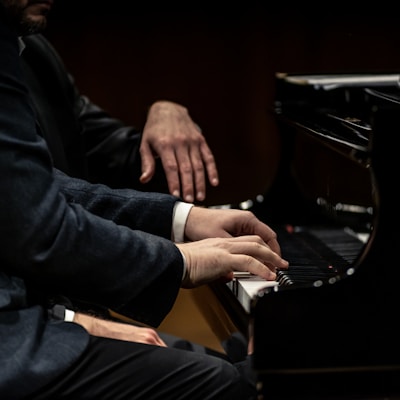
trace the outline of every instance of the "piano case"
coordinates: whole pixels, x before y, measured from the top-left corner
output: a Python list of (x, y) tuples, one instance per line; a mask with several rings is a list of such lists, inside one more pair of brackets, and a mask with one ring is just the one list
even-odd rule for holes
[[(284, 284), (286, 273), (280, 285), (261, 289), (251, 301), (249, 320), (250, 330), (254, 335), (254, 368), (259, 376), (261, 392), (265, 399), (390, 398), (400, 393), (400, 326), (397, 318), (400, 305), (400, 263), (397, 256), (400, 235), (397, 230), (399, 220), (397, 192), (398, 154), (397, 144), (400, 133), (400, 95), (398, 75), (354, 75), (294, 76), (278, 73), (275, 112), (282, 137), (284, 152), (278, 177), (262, 204), (256, 204), (253, 210), (260, 218), (275, 226), (282, 244), (283, 255), (291, 262), (289, 284)], [(329, 245), (308, 245), (314, 252), (314, 260), (307, 254), (298, 262), (304, 236), (307, 242), (310, 235)], [(315, 275), (307, 267), (308, 262), (330, 272), (327, 276)], [(342, 230), (347, 234), (347, 240), (328, 234)], [(303, 267), (297, 280), (296, 269)], [(334, 257), (335, 249), (342, 255)]]

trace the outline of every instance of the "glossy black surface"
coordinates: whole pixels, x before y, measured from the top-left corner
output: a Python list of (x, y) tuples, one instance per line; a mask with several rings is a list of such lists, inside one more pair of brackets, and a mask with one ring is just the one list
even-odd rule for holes
[[(325, 226), (348, 226), (371, 231), (369, 239), (349, 265), (345, 262), (335, 279), (322, 281), (278, 286), (278, 290), (270, 288), (260, 293), (252, 305), (250, 318), (255, 340), (254, 366), (260, 377), (266, 398), (327, 398), (378, 398), (399, 393), (400, 359), (398, 312), (400, 304), (400, 291), (399, 287), (400, 269), (397, 226), (399, 221), (397, 193), (398, 156), (397, 137), (400, 133), (400, 105), (396, 102), (383, 100), (373, 95), (366, 97), (365, 103), (356, 105), (365, 107), (364, 111), (372, 128), (368, 143), (362, 151), (350, 145), (333, 143), (329, 138), (322, 137), (294, 118), (302, 115), (302, 104), (290, 104), (286, 116), (284, 97), (280, 102), (279, 117), (287, 151), (283, 160), (280, 177), (275, 186), (277, 190), (268, 194), (263, 204), (256, 207), (255, 212), (264, 219), (307, 227), (317, 222)], [(345, 204), (356, 204), (373, 211), (366, 214), (344, 215), (335, 208), (343, 197)], [(315, 180), (311, 167), (313, 158), (320, 163), (315, 166)], [(318, 197), (324, 197), (323, 207), (315, 203)], [(345, 169), (333, 169), (329, 165), (340, 165)], [(329, 157), (318, 157), (329, 152)], [(302, 154), (298, 154), (300, 142)], [(333, 129), (331, 125), (327, 125), (327, 130)]]

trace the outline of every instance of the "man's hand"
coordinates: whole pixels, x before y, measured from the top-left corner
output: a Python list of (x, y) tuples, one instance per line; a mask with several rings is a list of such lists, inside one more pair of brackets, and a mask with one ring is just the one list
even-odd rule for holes
[(143, 132), (140, 150), (142, 165), (142, 174), (139, 181), (146, 183), (151, 180), (155, 172), (155, 158), (160, 156), (166, 176), (170, 193), (178, 197), (181, 196), (186, 202), (204, 201), (206, 194), (206, 174), (211, 185), (216, 187), (219, 183), (218, 173), (214, 157), (200, 129), (192, 120), (186, 108), (178, 104), (167, 101), (158, 101), (151, 105)]
[(220, 278), (228, 281), (232, 279), (234, 271), (249, 272), (267, 280), (274, 280), (276, 276), (276, 269), (288, 269), (288, 262), (281, 258), (281, 253), (276, 233), (272, 229), (257, 218), (252, 212), (234, 209), (213, 209), (194, 206), (190, 209), (185, 228), (185, 238), (191, 242), (177, 245), (186, 259), (187, 271), (181, 287), (190, 288)]
[(243, 210), (231, 209), (213, 209), (194, 206), (191, 210), (188, 216), (185, 228), (185, 238), (191, 241), (194, 241), (212, 237), (234, 237), (246, 235), (257, 235), (276, 253), (280, 255), (280, 247), (278, 242), (276, 233), (267, 225), (258, 219), (252, 212)]
[(84, 327), (91, 335), (95, 336), (115, 339), (161, 346), (162, 347), (167, 347), (164, 341), (162, 340), (154, 329), (146, 327), (141, 327), (129, 324), (100, 319), (92, 316), (80, 313), (75, 313), (73, 322), (74, 322)]
[(275, 272), (277, 268), (287, 268), (289, 264), (276, 253), (258, 236), (254, 235), (250, 236), (242, 236), (231, 238), (211, 238), (193, 242), (176, 244), (185, 257), (187, 269), (185, 277), (182, 283), (182, 288), (192, 288), (221, 278), (226, 281), (232, 280), (234, 271), (249, 272), (267, 280), (275, 280), (276, 276)]

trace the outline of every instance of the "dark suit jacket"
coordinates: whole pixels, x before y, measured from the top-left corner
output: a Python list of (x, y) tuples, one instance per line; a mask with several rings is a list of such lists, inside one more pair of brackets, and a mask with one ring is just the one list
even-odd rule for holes
[(106, 186), (90, 184), (54, 171), (51, 157), (45, 142), (40, 135), (21, 67), (16, 35), (7, 25), (0, 5), (0, 240), (1, 244), (0, 275), (0, 398), (9, 400), (20, 399), (51, 381), (70, 366), (83, 352), (88, 342), (88, 334), (79, 325), (48, 319), (42, 302), (50, 292), (104, 305), (118, 310), (129, 304), (133, 317), (153, 325), (159, 324), (174, 302), (180, 286), (183, 268), (181, 253), (170, 240), (172, 213), (177, 198), (167, 195), (147, 194), (127, 189), (112, 190)]
[(88, 180), (96, 183), (100, 182), (110, 186), (124, 188), (128, 187), (148, 191), (167, 191), (167, 186), (163, 170), (160, 165), (156, 176), (150, 184), (141, 185), (139, 181), (140, 171), (140, 163), (139, 148), (141, 136), (141, 132), (134, 127), (126, 125), (121, 121), (112, 117), (79, 92), (58, 54), (53, 47), (41, 34), (24, 37), (25, 48), (21, 55), (27, 84), (31, 94), (36, 113), (36, 117), (43, 135), (47, 142), (54, 161), (55, 167), (70, 175)]

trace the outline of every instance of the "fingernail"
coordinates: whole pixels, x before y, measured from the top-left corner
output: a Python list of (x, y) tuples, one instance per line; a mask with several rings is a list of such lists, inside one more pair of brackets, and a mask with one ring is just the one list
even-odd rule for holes
[(284, 264), (287, 268), (289, 265), (289, 261), (288, 261), (284, 259), (283, 260)]
[(176, 197), (179, 197), (179, 192), (180, 191), (176, 190), (174, 191), (173, 191), (172, 195)]
[(204, 194), (201, 192), (199, 192), (198, 191), (197, 196), (198, 201), (203, 201), (204, 199)]
[(191, 195), (187, 195), (186, 197), (185, 195), (185, 200), (190, 203), (193, 202), (193, 196)]

